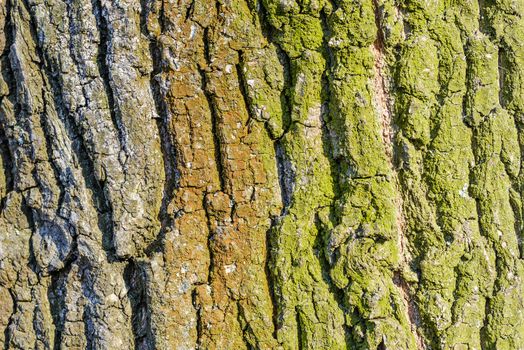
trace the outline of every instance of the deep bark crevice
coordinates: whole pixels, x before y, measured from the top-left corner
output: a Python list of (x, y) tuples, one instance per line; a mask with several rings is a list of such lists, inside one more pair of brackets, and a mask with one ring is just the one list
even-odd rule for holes
[(205, 96), (207, 101), (211, 116), (211, 123), (214, 146), (215, 160), (220, 183), (220, 190), (223, 192), (227, 192), (226, 181), (226, 165), (221, 146), (222, 144), (220, 134), (221, 136), (221, 126), (220, 128), (221, 121), (220, 112), (217, 105), (216, 105), (214, 92), (209, 89), (209, 79), (208, 75), (211, 70), (212, 72), (209, 42), (210, 38), (209, 27), (205, 27), (203, 36), (204, 44), (204, 55), (207, 65), (206, 67), (198, 69), (201, 79), (201, 89)]
[(5, 343), (3, 347), (4, 350), (9, 350), (10, 348), (11, 329), (13, 326), (14, 319), (13, 319), (18, 310), (18, 301), (12, 289), (8, 289), (9, 294), (11, 298), (12, 306), (13, 304), (12, 311), (12, 312), (9, 318), (8, 324), (4, 330), (4, 335)]
[(62, 346), (62, 335), (64, 330), (65, 318), (65, 311), (67, 308), (65, 297), (67, 292), (65, 289), (65, 275), (66, 277), (70, 270), (70, 265), (63, 270), (51, 273), (51, 282), (47, 292), (47, 297), (50, 303), (53, 324), (55, 328), (53, 350), (60, 350)]
[[(6, 82), (8, 89), (7, 95), (0, 95), (0, 106), (2, 106), (3, 100), (12, 97), (12, 91), (14, 91), (14, 77), (10, 67), (9, 56), (11, 50), (11, 46), (14, 42), (11, 15), (11, 0), (6, 0), (5, 5), (5, 23), (3, 30), (5, 41), (5, 46), (3, 52), (0, 52), (0, 74), (2, 75), (2, 79)], [(5, 128), (7, 127), (7, 123), (2, 116), (0, 119), (0, 155), (2, 159), (4, 177), (6, 180), (6, 188), (3, 190), (5, 195), (14, 190), (15, 184), (14, 185), (15, 178), (14, 173), (15, 167)], [(0, 210), (4, 209), (6, 197), (2, 198), (1, 197)]]
[(194, 288), (191, 294), (192, 304), (196, 312), (196, 328), (197, 332), (196, 349), (200, 349), (201, 343), (202, 345), (203, 331), (202, 312), (202, 308), (200, 304), (199, 304), (197, 300), (198, 296), (198, 292)]
[(298, 343), (297, 341), (298, 349), (298, 350), (302, 350), (304, 349), (304, 345), (305, 343), (307, 348), (307, 343), (304, 337), (305, 336), (304, 331), (302, 327), (302, 323), (300, 313), (300, 307), (296, 306), (298, 307), (295, 307), (295, 320), (297, 327), (297, 335)]
[(129, 150), (127, 149), (126, 132), (121, 117), (121, 111), (115, 100), (114, 91), (112, 85), (111, 70), (108, 63), (108, 56), (111, 43), (111, 36), (112, 34), (109, 28), (108, 20), (103, 12), (108, 10), (104, 8), (101, 0), (92, 0), (93, 14), (96, 20), (96, 24), (99, 35), (99, 42), (97, 58), (97, 64), (99, 73), (102, 80), (108, 104), (108, 108), (110, 113), (114, 128), (118, 136), (121, 150), (125, 153), (123, 161), (120, 154), (118, 158), (124, 168), (125, 168), (129, 154)]
[(97, 316), (94, 310), (93, 310), (99, 302), (97, 299), (93, 290), (93, 286), (89, 270), (90, 265), (87, 265), (81, 273), (82, 277), (82, 288), (83, 296), (87, 299), (88, 303), (85, 306), (82, 314), (82, 318), (84, 326), (84, 331), (86, 339), (86, 350), (93, 350), (97, 349), (98, 338), (96, 335), (96, 326), (95, 321)]
[(266, 233), (266, 237), (265, 244), (266, 254), (264, 264), (264, 270), (270, 298), (272, 306), (272, 321), (273, 327), (272, 336), (276, 339), (278, 339), (277, 335), (277, 331), (279, 327), (278, 316), (279, 313), (278, 310), (279, 307), (275, 289), (276, 288), (274, 279), (273, 278), (271, 266), (274, 253), (273, 251), (274, 249), (272, 242), (271, 237), (275, 228), (278, 224), (279, 219), (280, 218), (276, 217), (271, 218), (271, 223), (270, 227)]
[(291, 205), (292, 201), (296, 178), (295, 170), (289, 158), (286, 154), (281, 144), (282, 141), (278, 141), (274, 143), (277, 166), (279, 184), (280, 186), (280, 190), (281, 200), (283, 205), (280, 216), (282, 217), (286, 215), (288, 210)]
[(144, 265), (143, 263), (130, 260), (124, 270), (124, 279), (128, 291), (127, 296), (131, 305), (132, 314), (131, 319), (132, 329), (134, 337), (134, 342), (135, 350), (142, 350), (155, 349), (154, 339), (152, 335), (150, 315), (151, 315), (150, 308), (146, 293), (147, 285), (147, 280), (145, 276)]
[[(178, 169), (177, 150), (177, 146), (170, 130), (171, 116), (165, 93), (162, 88), (162, 74), (165, 68), (165, 64), (162, 58), (162, 45), (158, 38), (147, 30), (147, 21), (148, 9), (146, 5), (150, 4), (150, 0), (141, 0), (141, 30), (144, 35), (149, 38), (149, 51), (152, 59), (153, 69), (150, 75), (150, 85), (157, 114), (159, 118), (155, 121), (160, 135), (161, 145), (160, 145), (163, 157), (164, 166), (164, 170), (166, 177), (164, 184), (163, 194), (159, 217), (161, 224), (160, 231), (156, 239), (146, 248), (146, 254), (150, 256), (153, 251), (160, 251), (166, 230), (173, 222), (173, 213), (168, 213), (168, 207), (174, 197), (174, 192), (180, 185), (180, 173)], [(159, 14), (158, 20), (160, 24), (160, 36), (162, 36), (165, 29), (163, 7), (163, 0), (162, 2), (162, 9)]]
[(211, 285), (213, 278), (213, 274), (215, 269), (214, 262), (215, 264), (214, 251), (214, 243), (216, 231), (213, 228), (212, 222), (213, 218), (210, 212), (211, 211), (208, 207), (207, 197), (208, 193), (204, 193), (202, 207), (204, 208), (206, 219), (206, 223), (208, 232), (207, 243), (207, 249), (209, 253), (209, 262), (207, 278), (207, 285)]

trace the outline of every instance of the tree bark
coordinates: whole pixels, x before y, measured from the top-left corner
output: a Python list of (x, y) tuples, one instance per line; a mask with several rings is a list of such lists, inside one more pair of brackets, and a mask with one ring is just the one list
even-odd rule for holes
[(524, 2), (515, 0), (0, 0), (0, 344), (3, 349), (460, 349), (524, 349), (523, 179), (524, 121)]

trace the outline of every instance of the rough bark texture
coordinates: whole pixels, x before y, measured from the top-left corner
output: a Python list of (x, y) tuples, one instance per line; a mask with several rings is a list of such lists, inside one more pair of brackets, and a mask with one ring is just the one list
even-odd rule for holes
[(523, 179), (524, 121), (524, 1), (513, 0), (0, 0), (0, 344), (3, 349), (465, 349), (524, 349)]

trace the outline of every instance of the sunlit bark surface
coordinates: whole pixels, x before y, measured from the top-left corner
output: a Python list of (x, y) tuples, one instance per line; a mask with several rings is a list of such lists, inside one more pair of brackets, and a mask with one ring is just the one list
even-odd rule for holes
[(424, 350), (524, 349), (523, 179), (522, 154), (524, 147), (524, 1), (511, 0), (0, 0), (0, 348), (5, 349), (177, 349), (319, 349)]

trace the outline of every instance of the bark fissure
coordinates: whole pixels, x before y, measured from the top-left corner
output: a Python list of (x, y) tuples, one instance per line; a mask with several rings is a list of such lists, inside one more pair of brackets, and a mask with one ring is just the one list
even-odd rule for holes
[(62, 343), (62, 335), (64, 330), (65, 316), (62, 310), (66, 309), (66, 302), (63, 294), (66, 292), (63, 285), (64, 280), (62, 276), (67, 274), (69, 267), (70, 266), (58, 272), (53, 272), (51, 275), (51, 281), (47, 296), (50, 302), (53, 324), (55, 328), (53, 350), (59, 350)]
[(110, 35), (112, 34), (109, 29), (102, 2), (99, 0), (92, 0), (94, 14), (99, 35), (99, 42), (97, 60), (98, 69), (102, 80), (110, 114), (113, 125), (118, 135), (120, 148), (124, 154), (124, 159), (118, 158), (122, 166), (125, 166), (127, 162), (127, 157), (129, 157), (129, 150), (127, 149), (126, 134), (120, 115), (121, 111), (115, 101), (113, 88), (111, 85), (111, 76), (110, 69), (107, 62), (109, 45), (110, 45)]
[(283, 207), (280, 216), (282, 217), (286, 215), (289, 208), (292, 202), (293, 194), (295, 185), (295, 181), (296, 175), (293, 166), (282, 147), (281, 143), (277, 141), (274, 143), (275, 147), (276, 160), (278, 173), (278, 177), (280, 188), (281, 199), (283, 204)]
[(214, 255), (213, 240), (214, 242), (216, 232), (213, 228), (212, 219), (208, 205), (207, 198), (208, 194), (204, 192), (202, 206), (204, 208), (206, 220), (206, 224), (208, 232), (207, 243), (207, 249), (209, 253), (209, 263), (207, 277), (207, 285), (211, 285), (213, 276), (214, 268), (215, 270), (214, 261), (215, 263)]
[(278, 324), (279, 326), (278, 317), (278, 303), (277, 296), (275, 292), (275, 282), (272, 275), (271, 267), (272, 261), (272, 257), (274, 253), (274, 248), (271, 242), (271, 236), (276, 228), (278, 224), (277, 223), (279, 219), (278, 217), (272, 217), (271, 220), (271, 225), (266, 233), (266, 237), (265, 244), (266, 254), (264, 264), (264, 269), (266, 281), (269, 290), (269, 294), (272, 306), (272, 311), (271, 318), (273, 327), (272, 336), (276, 339), (278, 339), (277, 334)]
[(298, 344), (298, 350), (303, 350), (304, 348), (304, 335), (302, 327), (302, 324), (300, 316), (300, 309), (297, 305), (297, 307), (295, 307), (295, 321), (297, 325), (297, 337), (298, 341), (297, 346)]
[(146, 282), (145, 273), (143, 270), (144, 267), (138, 262), (131, 260), (127, 265), (124, 271), (124, 278), (128, 291), (127, 297), (130, 301), (132, 313), (131, 317), (132, 321), (132, 326), (134, 337), (134, 345), (136, 350), (142, 350), (155, 349), (155, 344), (152, 335), (150, 320), (150, 314), (146, 293)]
[(207, 42), (208, 41), (209, 29), (205, 27), (204, 32), (205, 55), (207, 63), (207, 67), (203, 69), (199, 68), (200, 77), (201, 77), (202, 90), (206, 98), (211, 115), (211, 120), (212, 132), (214, 144), (215, 160), (220, 182), (220, 190), (223, 192), (227, 191), (225, 176), (224, 156), (221, 149), (220, 130), (220, 115), (215, 101), (214, 100), (213, 92), (208, 89), (208, 79), (206, 70), (210, 68), (211, 61), (209, 55), (209, 50)]
[(5, 350), (9, 350), (10, 346), (11, 330), (14, 325), (14, 317), (18, 310), (18, 302), (16, 297), (14, 293), (11, 289), (8, 289), (12, 304), (13, 305), (11, 314), (9, 316), (8, 320), (9, 320), (5, 329), (4, 330), (4, 336), (5, 342), (3, 348)]
[[(3, 30), (5, 41), (5, 46), (0, 54), (0, 78), (4, 81), (7, 86), (7, 91), (0, 91), (0, 108), (3, 108), (4, 99), (12, 98), (14, 89), (14, 76), (10, 65), (9, 58), (11, 47), (14, 41), (13, 34), (13, 28), (11, 14), (11, 0), (6, 0), (5, 5), (5, 13)], [(0, 211), (4, 209), (7, 194), (15, 189), (15, 165), (10, 144), (6, 134), (7, 122), (2, 112), (0, 115), (0, 152), (2, 160), (2, 165), (6, 188), (1, 193), (3, 197), (0, 203)]]
[[(141, 26), (142, 30), (146, 36), (150, 39), (149, 50), (152, 60), (152, 71), (150, 74), (150, 85), (153, 95), (155, 105), (159, 118), (156, 123), (159, 131), (161, 142), (161, 147), (166, 177), (164, 184), (162, 203), (159, 215), (161, 222), (161, 227), (157, 239), (150, 245), (146, 251), (150, 255), (152, 251), (160, 249), (166, 230), (173, 223), (173, 214), (168, 212), (168, 206), (173, 201), (175, 189), (179, 188), (180, 184), (180, 173), (178, 169), (178, 164), (176, 147), (176, 143), (169, 131), (169, 124), (171, 121), (171, 116), (168, 105), (166, 101), (166, 90), (161, 87), (162, 76), (164, 69), (164, 63), (162, 59), (161, 45), (158, 41), (158, 37), (148, 31), (146, 26), (148, 12), (146, 4), (149, 0), (142, 0)], [(163, 9), (163, 0), (162, 5), (158, 18), (160, 25), (160, 32), (159, 37), (163, 35), (165, 29)]]
[(398, 129), (394, 121), (392, 102), (389, 90), (389, 83), (386, 79), (386, 74), (387, 64), (385, 60), (385, 45), (384, 30), (382, 24), (382, 12), (378, 0), (373, 0), (375, 16), (375, 22), (377, 29), (377, 35), (372, 47), (374, 59), (374, 76), (373, 80), (375, 105), (381, 122), (382, 130), (382, 138), (385, 146), (386, 154), (392, 173), (392, 177), (390, 180), (393, 184), (396, 193), (394, 201), (396, 212), (396, 226), (398, 237), (399, 253), (401, 257), (401, 261), (400, 272), (395, 272), (393, 279), (394, 283), (397, 287), (403, 301), (404, 306), (407, 313), (406, 318), (410, 324), (410, 328), (416, 339), (418, 349), (426, 349), (425, 343), (419, 332), (419, 328), (421, 324), (418, 307), (410, 290), (410, 287), (402, 275), (403, 271), (411, 268), (411, 257), (407, 247), (406, 224), (404, 209), (403, 192), (401, 187), (397, 170), (396, 161), (399, 157), (396, 151), (396, 136)]
[(192, 304), (194, 308), (196, 311), (196, 327), (197, 331), (196, 342), (196, 348), (199, 349), (202, 343), (203, 332), (202, 329), (203, 325), (201, 313), (201, 306), (198, 304), (197, 299), (197, 295), (196, 290), (193, 290), (192, 294), (191, 295), (192, 300)]

